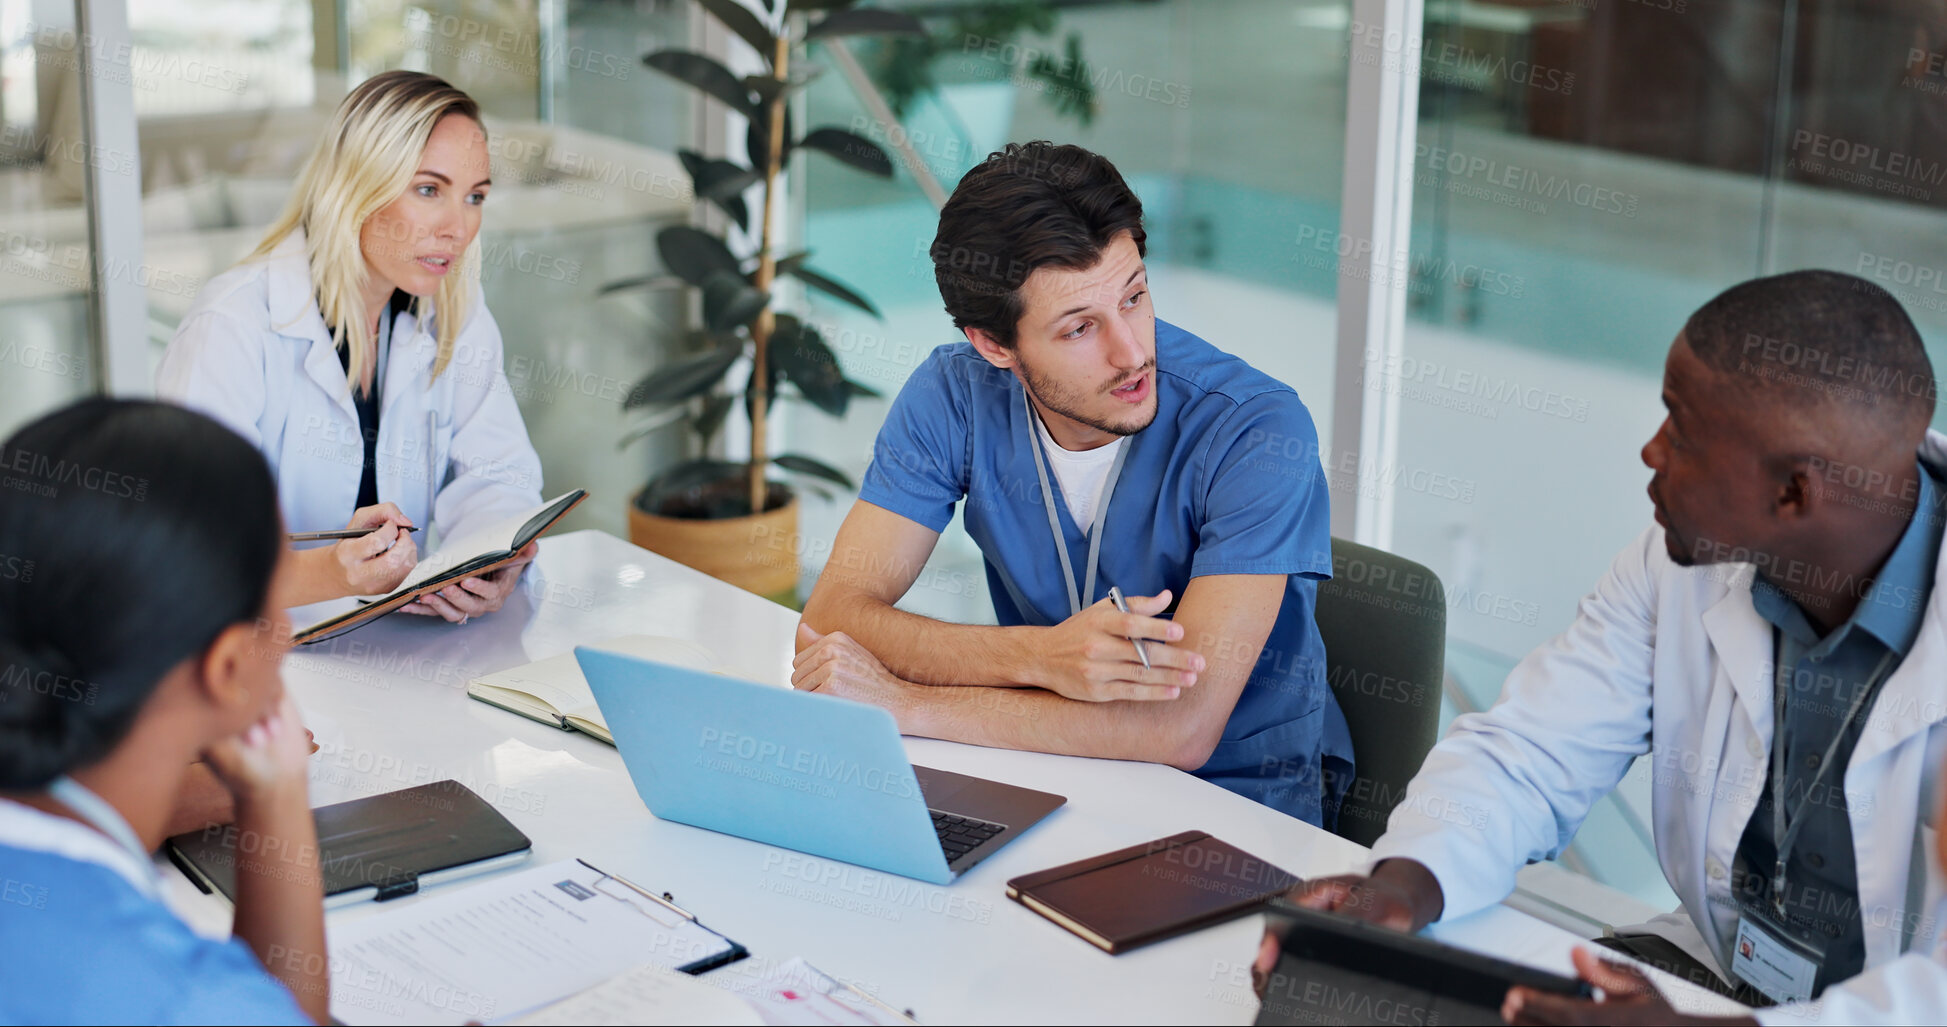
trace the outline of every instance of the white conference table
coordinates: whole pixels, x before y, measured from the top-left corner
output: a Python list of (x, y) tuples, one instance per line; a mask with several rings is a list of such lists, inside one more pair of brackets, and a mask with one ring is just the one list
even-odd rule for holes
[[(1250, 1023), (1257, 1012), (1247, 973), (1261, 934), (1261, 918), (1251, 916), (1112, 958), (1005, 897), (1004, 882), (1014, 876), (1190, 829), (1204, 830), (1303, 877), (1361, 868), (1367, 849), (1164, 765), (1023, 753), (912, 737), (904, 740), (913, 762), (1063, 794), (1068, 804), (949, 886), (935, 886), (654, 818), (638, 797), (616, 750), (580, 733), (560, 730), (467, 698), (466, 683), (475, 677), (621, 635), (654, 633), (697, 642), (715, 653), (727, 673), (781, 686), (789, 680), (795, 612), (602, 533), (588, 530), (546, 539), (523, 587), (500, 612), (463, 625), (400, 614), (288, 656), (283, 672), (322, 748), (313, 758), (311, 798), (315, 806), (454, 777), (482, 795), (534, 840), (533, 864), (577, 857), (673, 898), (713, 928), (748, 946), (757, 968), (798, 956), (928, 1023)], [(1574, 936), (1504, 906), (1431, 929), (1442, 940), (1564, 972)], [(334, 910), (333, 924), (425, 897)], [(1688, 1008), (1724, 1008), (1693, 988), (1669, 989)]]

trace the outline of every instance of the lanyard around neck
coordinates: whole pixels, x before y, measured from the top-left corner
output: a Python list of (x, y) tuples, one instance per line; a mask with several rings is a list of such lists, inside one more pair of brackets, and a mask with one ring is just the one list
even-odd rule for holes
[(1781, 919), (1786, 915), (1784, 892), (1788, 857), (1805, 822), (1805, 814), (1831, 768), (1840, 745), (1869, 697), (1888, 672), (1896, 655), (1895, 650), (1888, 649), (1852, 699), (1846, 714), (1825, 751), (1813, 778), (1789, 819), (1788, 827), (1785, 806), (1787, 766), (1784, 739), (1787, 695), (1795, 669), (1798, 654), (1796, 644), (1783, 644), (1782, 632), (1775, 676), (1775, 709), (1771, 768), (1775, 851), (1774, 872), (1771, 885), (1771, 898), (1774, 911)]
[(1083, 589), (1078, 592), (1070, 557), (1060, 525), (1044, 456), (1035, 426), (1038, 415), (1023, 388), (1023, 395), (1027, 418), (1028, 441), (1034, 459), (1047, 518), (1059, 553), (1063, 577), (1072, 616), (1081, 613), (1084, 595), (1092, 605), (1099, 560), (1100, 545), (1110, 501), (1132, 444), (1127, 438), (1122, 441), (1102, 489), (1090, 531)]
[(154, 885), (154, 869), (149, 856), (127, 820), (107, 801), (69, 776), (62, 775), (50, 784), (48, 791), (52, 797), (67, 807), (83, 820), (133, 855), (138, 866), (144, 869), (149, 884)]

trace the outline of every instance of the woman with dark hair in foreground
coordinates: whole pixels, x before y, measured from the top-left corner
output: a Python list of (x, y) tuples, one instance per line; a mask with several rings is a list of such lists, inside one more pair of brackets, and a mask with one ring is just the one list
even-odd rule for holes
[[(204, 415), (157, 403), (89, 399), (33, 422), (0, 445), (0, 878), (0, 951), (8, 952), (8, 985), (0, 990), (0, 1022), (303, 1023), (327, 1019), (328, 982), (315, 828), (307, 805), (306, 735), (278, 674), (290, 629), (273, 595), (288, 567), (274, 483), (263, 458), (243, 440)], [(163, 904), (151, 854), (163, 841), (177, 797), (200, 760), (235, 797), (238, 860), (234, 939), (221, 943), (198, 937)]]

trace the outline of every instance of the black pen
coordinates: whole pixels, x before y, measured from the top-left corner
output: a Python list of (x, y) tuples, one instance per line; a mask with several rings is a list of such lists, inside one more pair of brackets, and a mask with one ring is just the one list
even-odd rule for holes
[[(339, 540), (361, 538), (385, 527), (385, 523), (371, 527), (363, 528), (352, 528), (313, 532), (293, 533), (286, 536), (288, 542)], [(417, 527), (401, 526), (401, 530), (408, 533), (416, 531)]]
[[(1126, 614), (1131, 613), (1126, 600), (1118, 586), (1111, 586), (1110, 596), (1118, 610)], [(1130, 640), (1145, 669), (1151, 669), (1151, 665), (1146, 653), (1146, 649), (1141, 638), (1130, 637)]]

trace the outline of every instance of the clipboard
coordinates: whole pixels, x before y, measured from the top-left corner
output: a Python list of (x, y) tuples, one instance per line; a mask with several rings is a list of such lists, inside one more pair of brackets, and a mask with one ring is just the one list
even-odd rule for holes
[(358, 919), (333, 924), (328, 939), (333, 970), (332, 1016), (349, 1027), (404, 1023), (457, 1025), (515, 1018), (566, 999), (646, 963), (691, 976), (747, 958), (745, 946), (706, 926), (674, 901), (578, 859), (564, 859), (414, 900)]
[[(666, 898), (657, 895), (619, 876), (603, 871), (584, 860), (576, 859), (583, 867), (602, 876), (595, 890), (609, 897), (628, 904), (664, 928), (675, 929), (686, 923), (725, 942), (729, 948), (720, 953), (672, 968), (679, 972), (695, 975), (744, 959), (750, 954), (743, 945), (703, 925), (696, 916)], [(628, 892), (622, 894), (601, 886), (607, 882), (613, 882)], [(674, 922), (665, 917), (676, 917)]]

